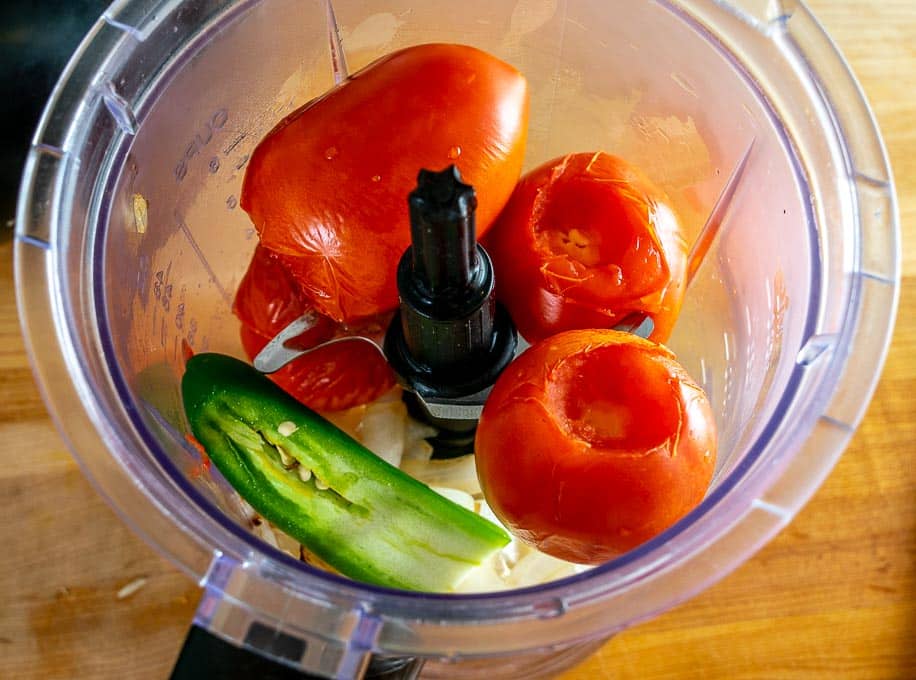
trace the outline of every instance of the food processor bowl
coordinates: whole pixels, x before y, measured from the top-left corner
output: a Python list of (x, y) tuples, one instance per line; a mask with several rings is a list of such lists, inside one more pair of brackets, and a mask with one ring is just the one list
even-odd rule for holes
[[(419, 657), (428, 677), (534, 677), (555, 673), (583, 658), (610, 635), (672, 607), (726, 575), (788, 522), (830, 471), (857, 426), (877, 381), (889, 341), (899, 290), (899, 234), (892, 176), (874, 119), (848, 67), (804, 3), (793, 0), (539, 0), (436, 2), (325, 0), (122, 0), (114, 3), (79, 46), (51, 98), (29, 153), (17, 214), (15, 255), (18, 304), (35, 375), (58, 428), (89, 479), (134, 530), (204, 588), (195, 624), (221, 639), (322, 677), (359, 678), (373, 657)], [(283, 116), (333, 87), (335, 80), (392, 50), (423, 42), (461, 42), (481, 48), (516, 66), (529, 80), (532, 102), (526, 170), (565, 153), (602, 149), (630, 160), (667, 192), (693, 239), (714, 209), (721, 229), (692, 284), (670, 346), (711, 398), (721, 441), (716, 475), (703, 503), (669, 530), (629, 553), (577, 576), (529, 588), (479, 595), (405, 593), (356, 583), (298, 562), (250, 533), (235, 494), (215, 475), (200, 475), (198, 452), (188, 443), (179, 390), (184, 348), (243, 356), (231, 302), (257, 240), (254, 228), (237, 202), (246, 162), (259, 139)], [(718, 200), (743, 158), (743, 173), (726, 200)]]

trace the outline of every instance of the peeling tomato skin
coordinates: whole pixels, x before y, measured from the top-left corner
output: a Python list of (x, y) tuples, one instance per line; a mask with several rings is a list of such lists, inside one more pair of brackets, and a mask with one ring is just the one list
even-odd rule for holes
[[(374, 400), (393, 387), (395, 376), (379, 353), (362, 341), (332, 344), (300, 358), (270, 376), (273, 381), (307, 406), (320, 411), (344, 410)], [(260, 244), (254, 252), (249, 268), (239, 286), (232, 310), (242, 323), (241, 340), (246, 353), (252, 361), (265, 345), (291, 322), (314, 310), (298, 289), (296, 283), (278, 258)], [(306, 350), (336, 337), (367, 334), (379, 335), (387, 325), (390, 314), (360, 320), (352, 326), (344, 328), (327, 317), (319, 315), (314, 327), (287, 343)]]
[[(498, 380), (484, 409), (477, 432), (476, 461), (483, 492), (495, 513), (517, 536), (548, 554), (579, 563), (594, 564), (609, 560), (661, 533), (702, 501), (714, 471), (716, 440), (711, 410), (706, 397), (665, 347), (617, 331), (582, 330), (561, 333), (537, 344), (522, 354)], [(643, 375), (646, 384), (632, 385), (634, 375)], [(608, 406), (591, 412), (589, 405)]]
[(564, 330), (612, 327), (632, 313), (651, 315), (655, 325), (651, 339), (661, 343), (669, 337), (679, 312), (685, 288), (687, 248), (679, 222), (664, 194), (627, 162), (603, 152), (571, 154), (548, 162), (523, 176), (503, 212), (483, 241), (494, 262), (497, 278), (497, 294), (510, 312), (521, 334), (532, 343)]
[[(313, 309), (307, 302), (290, 274), (276, 255), (263, 246), (257, 245), (247, 271), (239, 285), (233, 305), (233, 312), (241, 322), (261, 335), (272, 338), (294, 321)], [(308, 347), (330, 339), (333, 335), (335, 323), (325, 317), (319, 317), (315, 326), (297, 339), (303, 347)]]
[(357, 73), (334, 90), (293, 113), (263, 139), (248, 162), (240, 202), (249, 214), (265, 247), (276, 254), (318, 312), (342, 324), (397, 307), (396, 264), (409, 244), (409, 219), (406, 200), (420, 169), (439, 170), (456, 163), (465, 182), (478, 187), (477, 233), (485, 233), (510, 196), (520, 174), (527, 135), (528, 107), (527, 81), (515, 68), (477, 49), (459, 45), (430, 44), (411, 47), (386, 56)]

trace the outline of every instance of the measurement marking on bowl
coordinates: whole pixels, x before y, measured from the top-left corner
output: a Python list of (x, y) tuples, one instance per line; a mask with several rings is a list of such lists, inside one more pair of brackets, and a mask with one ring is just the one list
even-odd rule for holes
[(153, 292), (156, 302), (162, 307), (165, 312), (169, 311), (173, 287), (170, 281), (170, 274), (172, 266), (172, 261), (170, 260), (165, 269), (161, 269), (156, 272), (154, 276), (153, 287)]
[(212, 141), (216, 132), (224, 128), (229, 119), (229, 111), (225, 108), (220, 108), (213, 113), (188, 143), (183, 154), (176, 163), (173, 173), (177, 182), (182, 182), (187, 175), (190, 164), (193, 158), (201, 153)]
[(326, 10), (328, 37), (328, 42), (333, 74), (335, 83), (338, 85), (348, 78), (349, 74), (345, 53), (343, 47), (336, 15), (331, 0), (326, 0)]
[(217, 289), (227, 306), (231, 309), (232, 305), (232, 299), (218, 278), (190, 230), (181, 218), (176, 215), (176, 220), (180, 230), (185, 236), (194, 252), (205, 269), (211, 281)]
[(176, 314), (174, 320), (174, 325), (176, 329), (180, 331), (183, 330), (184, 325), (184, 321), (186, 310), (186, 302), (180, 302), (176, 308)]

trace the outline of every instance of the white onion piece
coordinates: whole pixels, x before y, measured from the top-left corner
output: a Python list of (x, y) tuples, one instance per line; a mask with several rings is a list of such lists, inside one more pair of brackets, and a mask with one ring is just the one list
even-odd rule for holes
[(399, 387), (394, 387), (385, 393), (376, 400), (372, 404), (395, 402), (401, 402), (403, 393), (403, 389)]
[(466, 455), (458, 458), (438, 460), (421, 461), (405, 458), (400, 466), (403, 471), (429, 486), (447, 487), (461, 490), (472, 495), (480, 493), (480, 488), (473, 455)]
[(358, 432), (361, 423), (367, 409), (367, 405), (361, 405), (350, 409), (342, 411), (330, 412), (321, 414), (323, 417), (355, 439), (359, 439)]
[(278, 548), (298, 560), (300, 552), (300, 543), (275, 526), (271, 525), (277, 544)]
[(408, 418), (407, 433), (407, 438), (409, 442), (428, 439), (437, 435), (438, 431), (435, 427), (412, 418)]
[(505, 526), (496, 516), (486, 501), (482, 499), (477, 501), (477, 506), (476, 513), (496, 524), (505, 528)]
[(521, 541), (499, 520), (485, 500), (478, 500), (476, 513), (503, 528), (509, 533), (511, 540), (501, 551), (502, 558), (507, 567), (511, 570), (523, 557), (533, 550), (530, 546)]
[(447, 499), (459, 505), (472, 512), (475, 510), (475, 502), (472, 496), (466, 492), (461, 490), (447, 487), (431, 486), (430, 488), (437, 493)]
[(235, 495), (234, 498), (236, 500), (242, 515), (247, 522), (252, 523), (254, 519), (258, 516), (257, 513), (252, 506), (239, 495)]
[(437, 435), (439, 431), (430, 425), (414, 419), (408, 415), (407, 419), (404, 457), (424, 461), (429, 461), (433, 453), (433, 446), (426, 440)]
[(433, 453), (433, 446), (428, 442), (422, 439), (411, 442), (409, 439), (406, 445), (402, 459), (402, 467), (404, 459), (408, 459), (423, 462), (429, 461)]
[(272, 528), (267, 521), (262, 518), (258, 518), (253, 524), (255, 534), (256, 534), (264, 541), (275, 548), (279, 548), (276, 536)]
[(576, 573), (574, 564), (550, 556), (535, 550), (531, 550), (513, 567), (507, 581), (509, 587), (524, 587), (542, 583), (570, 576)]
[(476, 593), (491, 592), (505, 590), (507, 586), (505, 580), (499, 576), (495, 567), (495, 555), (480, 565), (469, 570), (465, 576), (455, 588), (455, 592), (460, 593)]
[(377, 401), (368, 406), (357, 432), (359, 439), (364, 446), (394, 466), (399, 466), (405, 447), (408, 417), (405, 403), (398, 401)]

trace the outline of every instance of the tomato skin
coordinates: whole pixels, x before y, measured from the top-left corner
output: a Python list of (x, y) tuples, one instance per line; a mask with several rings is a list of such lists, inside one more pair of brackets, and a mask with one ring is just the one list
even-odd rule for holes
[[(392, 389), (395, 383), (395, 376), (381, 354), (363, 341), (351, 340), (332, 344), (318, 349), (297, 359), (268, 377), (293, 397), (314, 410), (324, 412), (344, 410), (373, 401)], [(241, 342), (249, 357), (253, 359), (270, 339), (243, 325), (241, 331)]]
[[(291, 275), (281, 263), (276, 255), (259, 244), (253, 253), (251, 262), (237, 290), (232, 310), (242, 323), (266, 338), (272, 338), (292, 322), (312, 310), (312, 306), (304, 299)], [(325, 317), (320, 317), (315, 326), (295, 340), (301, 347), (309, 347), (333, 338), (336, 323)]]
[[(319, 349), (292, 362), (269, 377), (294, 397), (311, 408), (325, 412), (347, 409), (376, 399), (393, 387), (396, 378), (387, 363), (378, 352), (361, 341), (338, 343)], [(252, 360), (269, 341), (290, 323), (312, 309), (299, 292), (294, 281), (275, 255), (262, 246), (258, 246), (236, 294), (233, 310), (242, 323), (241, 340), (246, 353)], [(353, 327), (344, 327), (321, 315), (314, 327), (291, 341), (291, 345), (306, 349), (336, 337), (361, 334), (380, 335), (389, 321), (387, 315), (383, 318), (368, 319)]]
[(248, 163), (240, 203), (249, 214), (265, 247), (276, 253), (318, 311), (340, 323), (394, 309), (397, 304), (396, 265), (410, 241), (407, 199), (421, 168), (439, 170), (456, 163), (465, 182), (478, 186), (477, 234), (485, 233), (510, 196), (520, 174), (527, 134), (528, 98), (526, 79), (513, 67), (477, 49), (461, 45), (431, 44), (404, 49), (377, 60), (323, 97), (292, 113), (261, 141)]
[(664, 531), (697, 505), (705, 495), (715, 467), (716, 435), (708, 399), (666, 348), (627, 333), (608, 330), (582, 330), (560, 333), (529, 348), (499, 378), (484, 408), (476, 436), (476, 465), (483, 492), (493, 511), (517, 537), (547, 553), (576, 563), (595, 564), (614, 558)]
[(679, 312), (685, 288), (687, 248), (679, 223), (664, 194), (626, 161), (602, 152), (573, 154), (550, 161), (522, 177), (506, 207), (483, 241), (494, 262), (497, 279), (497, 294), (509, 310), (519, 331), (531, 343), (564, 330), (613, 327), (632, 313), (646, 313), (656, 324), (650, 339), (663, 343), (670, 335)]

